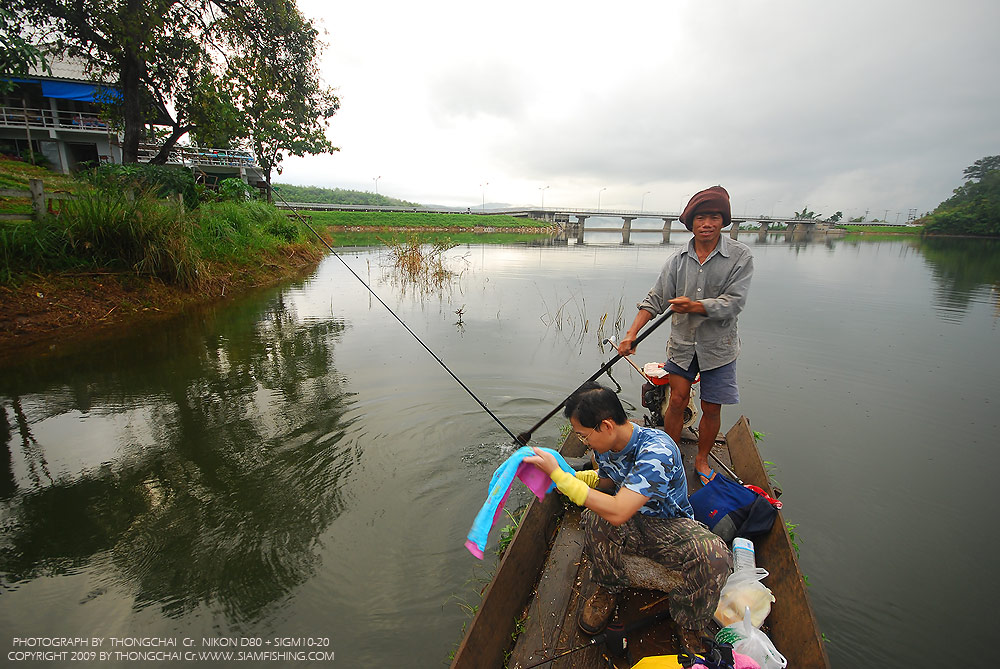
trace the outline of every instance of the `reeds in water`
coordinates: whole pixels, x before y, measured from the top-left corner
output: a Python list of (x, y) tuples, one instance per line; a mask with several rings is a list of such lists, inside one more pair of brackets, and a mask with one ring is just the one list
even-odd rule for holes
[(396, 278), (400, 280), (406, 285), (414, 286), (424, 291), (438, 290), (446, 286), (455, 274), (446, 265), (445, 252), (454, 246), (447, 240), (424, 244), (415, 239), (401, 241), (384, 241), (388, 250), (391, 263)]

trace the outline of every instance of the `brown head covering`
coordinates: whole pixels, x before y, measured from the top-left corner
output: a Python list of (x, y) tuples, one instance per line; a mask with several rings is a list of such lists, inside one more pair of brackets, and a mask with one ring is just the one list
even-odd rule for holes
[(696, 213), (717, 212), (722, 214), (724, 221), (724, 227), (728, 227), (731, 223), (731, 211), (729, 193), (721, 186), (714, 186), (697, 193), (691, 198), (680, 216), (680, 220), (688, 230), (692, 230), (693, 219)]

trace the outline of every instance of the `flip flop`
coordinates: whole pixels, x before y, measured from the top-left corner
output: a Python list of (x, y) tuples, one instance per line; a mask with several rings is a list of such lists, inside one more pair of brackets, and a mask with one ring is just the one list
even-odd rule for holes
[(710, 469), (709, 475), (701, 474), (703, 473), (698, 472), (698, 475), (700, 478), (703, 486), (706, 485), (715, 477), (716, 473), (714, 469)]

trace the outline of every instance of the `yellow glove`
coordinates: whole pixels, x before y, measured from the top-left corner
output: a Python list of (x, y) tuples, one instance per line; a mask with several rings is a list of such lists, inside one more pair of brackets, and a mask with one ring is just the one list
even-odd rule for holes
[(566, 471), (557, 468), (550, 476), (552, 480), (556, 485), (558, 490), (576, 504), (582, 506), (586, 500), (589, 490), (587, 483)]
[(593, 488), (597, 487), (599, 479), (598, 471), (590, 469), (592, 470), (584, 470), (575, 472), (575, 477), (587, 484), (588, 487)]

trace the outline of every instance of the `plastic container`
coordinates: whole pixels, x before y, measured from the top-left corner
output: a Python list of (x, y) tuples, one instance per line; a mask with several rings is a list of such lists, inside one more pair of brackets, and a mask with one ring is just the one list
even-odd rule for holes
[(750, 540), (742, 537), (736, 537), (733, 541), (734, 572), (745, 570), (752, 570), (756, 568), (754, 543)]
[(669, 384), (669, 374), (663, 368), (665, 363), (649, 362), (643, 365), (643, 373), (650, 382), (654, 385), (662, 386)]

